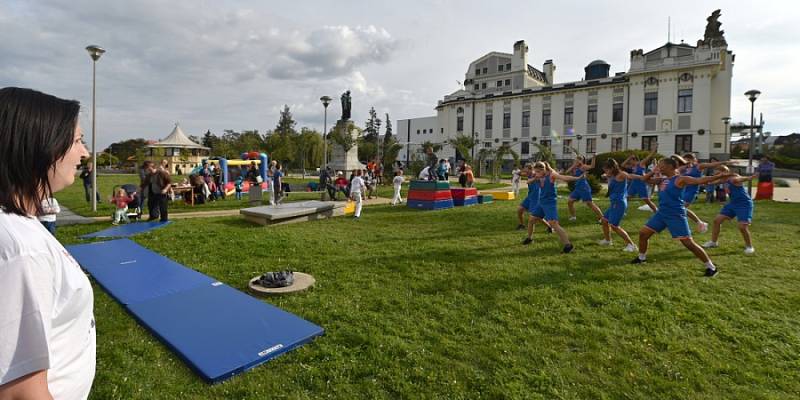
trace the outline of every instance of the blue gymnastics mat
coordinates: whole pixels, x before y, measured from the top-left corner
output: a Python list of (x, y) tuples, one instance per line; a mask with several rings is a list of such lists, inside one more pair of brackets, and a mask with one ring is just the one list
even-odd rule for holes
[(407, 202), (407, 206), (410, 208), (429, 210), (435, 210), (452, 208), (454, 207), (454, 203), (452, 199), (438, 200), (434, 201), (424, 200), (410, 200), (410, 198)]
[(212, 383), (220, 382), (263, 363), (310, 341), (324, 332), (322, 328), (285, 311), (256, 299), (224, 284), (218, 282), (182, 292), (127, 306), (130, 312), (206, 380)]
[(135, 303), (213, 283), (214, 279), (149, 250), (128, 239), (119, 239), (104, 242), (67, 246), (66, 247), (76, 261), (116, 300), (124, 305)]
[(80, 236), (80, 238), (116, 238), (127, 237), (152, 230), (153, 229), (160, 228), (172, 222), (168, 221), (163, 222), (159, 221), (152, 221), (150, 222), (142, 222), (119, 225), (93, 233)]

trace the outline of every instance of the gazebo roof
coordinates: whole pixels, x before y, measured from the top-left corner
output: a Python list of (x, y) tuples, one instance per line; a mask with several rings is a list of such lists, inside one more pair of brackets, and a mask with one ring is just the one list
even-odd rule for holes
[(196, 143), (189, 139), (185, 133), (181, 129), (177, 122), (172, 132), (164, 139), (154, 144), (148, 145), (148, 147), (164, 147), (179, 148), (202, 149), (209, 149), (209, 148)]

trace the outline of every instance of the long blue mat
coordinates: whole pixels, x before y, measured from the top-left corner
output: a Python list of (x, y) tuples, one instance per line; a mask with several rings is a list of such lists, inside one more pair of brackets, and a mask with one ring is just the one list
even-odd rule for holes
[(209, 382), (216, 383), (252, 368), (293, 349), (324, 333), (323, 329), (292, 314), (258, 300), (226, 285), (217, 283), (127, 306), (129, 311)]
[(167, 221), (163, 222), (159, 221), (151, 221), (149, 222), (141, 222), (125, 224), (116, 226), (96, 232), (80, 236), (80, 238), (118, 238), (127, 237), (162, 227), (170, 223), (172, 221)]
[(122, 304), (148, 329), (183, 359), (206, 380), (212, 383), (220, 382), (256, 366), (297, 347), (324, 333), (322, 328), (243, 293), (145, 248), (127, 239), (121, 239), (66, 247), (76, 260), (113, 297)]
[(124, 305), (136, 303), (162, 296), (180, 292), (215, 282), (214, 279), (149, 250), (128, 239), (119, 239), (110, 241), (68, 246), (66, 248), (80, 265), (116, 300)]

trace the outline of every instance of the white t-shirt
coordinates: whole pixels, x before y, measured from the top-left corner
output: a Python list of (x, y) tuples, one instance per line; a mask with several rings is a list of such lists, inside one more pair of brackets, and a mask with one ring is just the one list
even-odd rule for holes
[(57, 214), (61, 212), (60, 207), (58, 201), (54, 198), (51, 198), (42, 200), (42, 206), (44, 214), (38, 216), (38, 221), (52, 222), (56, 221)]
[(402, 185), (404, 183), (404, 179), (403, 176), (398, 175), (393, 178), (393, 184), (396, 189), (399, 189)]
[(84, 399), (88, 397), (95, 374), (96, 336), (93, 308), (93, 292), (89, 281), (77, 263), (64, 248), (36, 219), (10, 214), (0, 210), (0, 301), (0, 385), (37, 371), (46, 370), (49, 390), (55, 399)]
[(427, 180), (428, 179), (430, 175), (430, 170), (429, 172), (430, 167), (426, 166), (420, 173), (419, 175), (419, 179)]
[(362, 178), (358, 176), (355, 176), (351, 182), (351, 187), (350, 194), (351, 196), (357, 193), (360, 194), (365, 186), (364, 182)]

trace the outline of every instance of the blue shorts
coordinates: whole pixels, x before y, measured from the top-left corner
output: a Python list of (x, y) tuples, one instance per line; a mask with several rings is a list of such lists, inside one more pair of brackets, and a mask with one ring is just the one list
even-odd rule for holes
[(634, 181), (636, 182), (630, 184), (628, 188), (628, 197), (636, 197), (641, 199), (645, 199), (650, 198), (646, 185), (643, 183), (638, 181)]
[(603, 215), (604, 220), (608, 221), (608, 224), (612, 226), (619, 227), (620, 223), (624, 216), (627, 208), (627, 201), (612, 200), (610, 206)]
[(691, 186), (687, 186), (684, 191), (683, 198), (684, 203), (687, 205), (691, 204), (696, 200), (699, 188), (699, 186), (695, 185)]
[(549, 204), (545, 204), (539, 203), (533, 210), (531, 213), (534, 217), (541, 218), (547, 221), (558, 221), (558, 215), (557, 206), (555, 203)]
[(531, 198), (526, 196), (524, 200), (520, 203), (519, 207), (524, 209), (526, 210), (530, 210), (531, 208)]
[(747, 224), (751, 224), (753, 208), (752, 204), (746, 205), (736, 205), (728, 203), (721, 209), (720, 214), (730, 218), (736, 217), (739, 223)]
[(576, 188), (569, 196), (570, 199), (582, 201), (586, 202), (591, 201), (592, 201), (592, 195), (591, 190)]
[(691, 238), (691, 233), (686, 216), (666, 216), (660, 212), (656, 212), (648, 221), (645, 226), (658, 234), (666, 228), (667, 228), (672, 236), (673, 239), (678, 239)]

